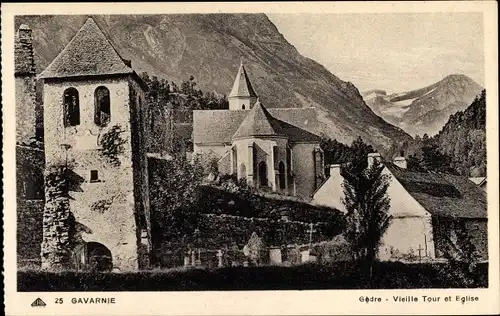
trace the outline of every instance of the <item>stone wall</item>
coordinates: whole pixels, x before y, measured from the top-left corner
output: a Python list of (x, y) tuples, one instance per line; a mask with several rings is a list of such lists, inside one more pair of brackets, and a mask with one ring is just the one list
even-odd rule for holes
[(295, 185), (295, 189), (296, 195), (309, 199), (315, 190), (316, 174), (314, 155), (314, 149), (318, 146), (315, 144), (299, 143), (292, 146), (292, 162)]
[(36, 268), (41, 266), (41, 260), (40, 256), (41, 252), (42, 234), (42, 225), (44, 206), (44, 200), (31, 200), (17, 199), (17, 262), (18, 268)]
[(144, 92), (140, 85), (133, 78), (129, 78), (129, 99), (131, 130), (132, 152), (132, 158), (134, 181), (134, 197), (136, 205), (135, 217), (138, 226), (136, 230), (137, 235), (136, 238), (139, 256), (138, 261), (139, 268), (144, 268), (149, 266), (151, 247), (151, 228), (150, 209), (149, 192), (147, 152), (150, 147), (149, 127), (150, 117), (151, 114), (146, 101)]
[(69, 170), (64, 167), (49, 167), (45, 173), (45, 205), (43, 215), (42, 228), (41, 261), (41, 265), (43, 269), (62, 270), (71, 268), (71, 233), (74, 223), (70, 208), (68, 192), (68, 182), (67, 175)]
[(484, 261), (488, 261), (488, 226), (487, 219), (465, 219), (465, 225), (467, 229), (470, 239), (476, 250), (480, 260)]
[(21, 199), (36, 200), (44, 200), (44, 185), (43, 174), (45, 166), (45, 160), (44, 151), (40, 149), (21, 145), (16, 145), (16, 196)]
[[(441, 217), (433, 217), (434, 232), (434, 236), (436, 251), (436, 256), (441, 258), (450, 256), (455, 256), (461, 252), (454, 248), (458, 246), (464, 247), (467, 242), (471, 244), (478, 260), (483, 261), (488, 261), (488, 238), (487, 219), (478, 219), (474, 218), (466, 219), (460, 219)], [(464, 240), (465, 237), (469, 240)]]
[[(69, 189), (69, 205), (75, 220), (75, 242), (98, 242), (111, 252), (114, 269), (131, 270), (139, 268), (138, 247), (138, 237), (142, 236), (138, 222), (137, 211), (146, 211), (145, 200), (136, 201), (136, 197), (144, 195), (141, 190), (138, 196), (134, 189), (134, 183), (144, 186), (143, 176), (132, 171), (145, 163), (134, 164), (132, 151), (136, 149), (132, 145), (133, 124), (131, 117), (137, 109), (131, 109), (130, 94), (130, 80), (126, 77), (116, 77), (97, 80), (44, 81), (44, 116), (46, 159), (47, 165), (67, 164), (72, 173)], [(65, 128), (63, 124), (63, 93), (67, 87), (74, 87), (79, 91), (80, 125)], [(108, 87), (110, 94), (111, 118), (106, 128), (98, 127), (94, 122), (94, 90), (100, 86)], [(100, 142), (113, 128), (119, 136), (120, 148), (113, 157), (104, 155)], [(97, 172), (97, 179), (91, 182), (91, 172)]]
[(15, 58), (15, 77), (16, 119), (16, 141), (19, 143), (25, 143), (29, 142), (31, 137), (35, 137), (36, 133), (37, 105), (36, 107), (35, 80), (35, 67), (32, 43), (32, 31), (27, 25), (22, 25), (15, 36), (14, 52)]

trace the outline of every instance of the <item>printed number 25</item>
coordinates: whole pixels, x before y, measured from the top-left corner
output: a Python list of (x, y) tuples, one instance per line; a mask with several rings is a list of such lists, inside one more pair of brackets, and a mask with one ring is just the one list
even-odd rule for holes
[(63, 298), (56, 298), (55, 301), (56, 304), (63, 304)]

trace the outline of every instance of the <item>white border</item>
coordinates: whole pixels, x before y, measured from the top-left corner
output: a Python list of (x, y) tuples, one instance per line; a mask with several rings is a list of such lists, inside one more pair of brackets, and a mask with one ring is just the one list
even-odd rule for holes
[[(498, 150), (498, 96), (497, 3), (492, 1), (433, 2), (348, 2), (326, 3), (322, 2), (266, 3), (135, 3), (107, 4), (86, 3), (28, 4), (2, 4), (2, 79), (4, 203), (4, 265), (6, 315), (213, 315), (273, 315), (292, 314), (296, 315), (327, 314), (491, 314), (499, 312), (499, 255)], [(484, 12), (485, 59), (487, 102), (488, 178), (489, 228), (489, 289), (435, 290), (346, 290), (219, 292), (131, 292), (69, 293), (16, 293), (16, 273), (15, 242), (16, 236), (15, 177), (15, 126), (13, 72), (13, 54), (14, 14), (128, 14), (245, 12), (250, 13), (336, 13), (443, 12)], [(461, 304), (456, 302), (425, 304), (391, 302), (392, 295), (439, 296), (471, 295), (480, 297), (480, 303)], [(115, 297), (117, 303), (113, 305), (74, 305), (69, 303), (54, 305), (55, 297), (62, 297), (66, 303), (73, 297), (93, 297)], [(384, 298), (382, 303), (359, 303), (359, 296), (376, 296)], [(31, 308), (30, 303), (40, 296), (48, 305), (43, 308)]]

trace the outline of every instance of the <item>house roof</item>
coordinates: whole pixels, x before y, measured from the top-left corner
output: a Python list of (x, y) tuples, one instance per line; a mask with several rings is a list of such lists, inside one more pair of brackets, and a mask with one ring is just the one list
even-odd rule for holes
[(245, 118), (240, 125), (233, 136), (233, 139), (246, 137), (261, 136), (286, 136), (284, 131), (279, 121), (273, 117), (261, 103), (258, 99), (257, 101), (250, 111), (247, 114)]
[(254, 90), (249, 79), (243, 63), (241, 63), (231, 91), (228, 97), (258, 97)]
[(59, 78), (98, 75), (123, 74), (134, 74), (130, 62), (121, 57), (118, 52), (96, 23), (92, 18), (88, 18), (85, 23), (57, 57), (52, 62), (39, 76), (39, 78)]
[(476, 184), (476, 185), (481, 186), (486, 183), (486, 177), (472, 177), (468, 179), (470, 180)]
[[(233, 137), (243, 121), (251, 110), (195, 110), (193, 113), (193, 139), (195, 144), (216, 144), (231, 143)], [(318, 122), (316, 112), (314, 108), (266, 108), (267, 112), (278, 121), (283, 131), (288, 138), (289, 142), (320, 142), (320, 137), (315, 134), (314, 130), (317, 126)]]
[(385, 165), (412, 197), (426, 209), (433, 216), (445, 217), (468, 218), (487, 218), (487, 202), (485, 193), (476, 185), (466, 177), (443, 174), (419, 172), (412, 171), (398, 167), (392, 163), (385, 163)]

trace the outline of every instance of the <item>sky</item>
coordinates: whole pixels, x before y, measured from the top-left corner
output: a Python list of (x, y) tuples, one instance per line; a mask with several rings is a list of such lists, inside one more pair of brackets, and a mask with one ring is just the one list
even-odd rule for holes
[(421, 88), (437, 82), (450, 74), (465, 74), (481, 85), (484, 85), (484, 38), (482, 13), (406, 13), (388, 14), (384, 13), (322, 14), (268, 14), (269, 18), (288, 41), (303, 55), (317, 61), (342, 80), (353, 82), (361, 92), (372, 89), (384, 89), (389, 93), (406, 91)]

